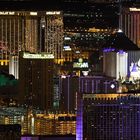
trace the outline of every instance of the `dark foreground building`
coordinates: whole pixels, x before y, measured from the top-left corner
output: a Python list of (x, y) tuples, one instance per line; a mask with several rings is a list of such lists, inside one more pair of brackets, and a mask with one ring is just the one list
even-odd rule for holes
[(75, 112), (76, 110), (76, 100), (79, 92), (80, 93), (91, 93), (95, 94), (108, 93), (115, 93), (117, 92), (118, 84), (115, 80), (114, 78), (102, 76), (83, 76), (77, 77), (79, 76), (72, 76), (68, 75), (65, 77), (66, 76), (60, 78), (60, 87), (61, 97), (60, 104), (60, 108), (62, 112)]
[(54, 136), (55, 135), (51, 136), (22, 136), (21, 140), (76, 140), (76, 139), (75, 135), (58, 135)]
[[(95, 94), (84, 94), (83, 97), (83, 116), (81, 112), (81, 116), (83, 121), (76, 122), (83, 126), (83, 137), (82, 135), (76, 140), (82, 140), (82, 136), (84, 140), (139, 140), (140, 138), (140, 125), (139, 121), (140, 115), (140, 97), (139, 95), (135, 95), (121, 94), (123, 95), (117, 94), (109, 94), (111, 95), (103, 94), (99, 95)], [(77, 133), (80, 132), (77, 128)], [(79, 117), (76, 119), (80, 121)], [(80, 111), (78, 115), (79, 116), (80, 115)], [(76, 127), (79, 128), (81, 127)]]
[(53, 102), (53, 79), (53, 55), (45, 53), (36, 54), (26, 53), (21, 53), (19, 61), (19, 77), (21, 102), (22, 103), (32, 106), (37, 108), (37, 107), (43, 110), (47, 110), (45, 111), (51, 110)]
[(21, 126), (17, 124), (12, 125), (10, 124), (6, 125), (0, 125), (0, 140), (21, 140)]

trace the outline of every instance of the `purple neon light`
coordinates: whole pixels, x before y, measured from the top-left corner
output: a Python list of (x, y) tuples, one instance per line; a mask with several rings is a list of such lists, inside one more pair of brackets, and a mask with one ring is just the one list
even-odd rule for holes
[(77, 106), (77, 111), (76, 124), (76, 140), (83, 140), (83, 103), (81, 97), (80, 99), (80, 95), (78, 95)]
[(137, 68), (136, 64), (134, 64), (132, 70), (132, 72), (137, 72)]
[(37, 140), (38, 140), (38, 137), (34, 138), (36, 137), (32, 138), (34, 137), (23, 136), (25, 137), (21, 137), (21, 140), (34, 140), (32, 139)]
[(122, 50), (119, 50), (118, 53), (120, 54), (124, 54), (126, 52)]
[(115, 48), (104, 48), (103, 52), (111, 52), (115, 51)]

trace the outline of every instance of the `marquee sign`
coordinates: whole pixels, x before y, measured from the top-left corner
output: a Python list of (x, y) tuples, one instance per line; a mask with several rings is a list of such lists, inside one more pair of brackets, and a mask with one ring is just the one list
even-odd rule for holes
[(80, 58), (79, 57), (78, 62), (74, 62), (73, 64), (73, 68), (88, 68), (89, 66), (88, 67), (88, 62), (83, 62), (83, 60), (84, 59)]

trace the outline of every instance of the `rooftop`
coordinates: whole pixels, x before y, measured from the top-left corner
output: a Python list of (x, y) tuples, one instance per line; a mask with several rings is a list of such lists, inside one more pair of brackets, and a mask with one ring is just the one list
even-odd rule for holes
[(116, 32), (116, 33), (111, 35), (107, 41), (103, 48), (105, 49), (109, 49), (113, 51), (124, 50), (122, 51), (136, 50), (140, 50), (137, 45), (132, 42), (123, 32)]

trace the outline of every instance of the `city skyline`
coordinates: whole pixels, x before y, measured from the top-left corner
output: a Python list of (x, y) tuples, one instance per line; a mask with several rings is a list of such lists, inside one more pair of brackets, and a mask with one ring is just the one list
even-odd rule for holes
[[(39, 0), (32, 1), (28, 0), (22, 1), (6, 1), (0, 1), (0, 107), (0, 126), (4, 127), (0, 131), (3, 140), (4, 140), (9, 129), (10, 133), (5, 140), (10, 140), (11, 132), (15, 138), (23, 140), (28, 139), (60, 139), (83, 140), (140, 140), (139, 130), (140, 126), (139, 122), (140, 90), (140, 13), (140, 6), (138, 1), (128, 0), (82, 0), (38, 1)], [(19, 124), (17, 127), (15, 124)]]

